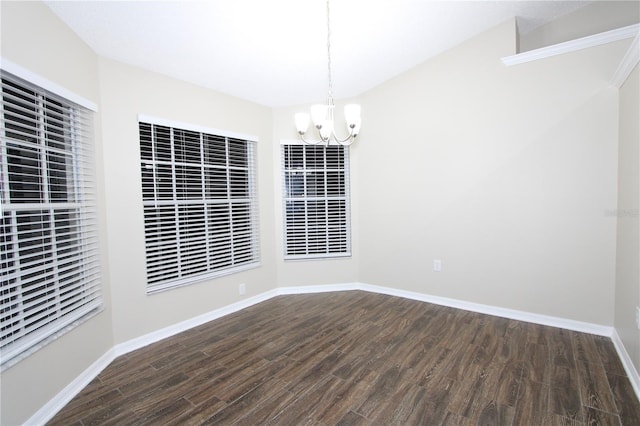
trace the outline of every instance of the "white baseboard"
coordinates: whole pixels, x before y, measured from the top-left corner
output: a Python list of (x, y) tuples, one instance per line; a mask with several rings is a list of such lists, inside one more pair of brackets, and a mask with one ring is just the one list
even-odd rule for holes
[(24, 425), (42, 425), (49, 421), (105, 368), (117, 357), (200, 325), (246, 308), (278, 295), (277, 288), (237, 302), (187, 320), (183, 321), (114, 346), (88, 368), (79, 376), (39, 410), (28, 421)]
[(335, 284), (321, 285), (307, 286), (279, 287), (277, 290), (279, 295), (303, 294), (307, 294), (342, 291), (362, 290), (362, 285), (359, 283), (343, 283), (341, 284)]
[(355, 282), (351, 283), (305, 286), (280, 287), (240, 301), (130, 340), (115, 346), (102, 356), (32, 416), (25, 424), (30, 425), (38, 425), (46, 423), (117, 357), (205, 323), (225, 316), (280, 295), (305, 294), (358, 290), (394, 296), (491, 315), (598, 335), (612, 338), (613, 342), (638, 398), (640, 399), (640, 377), (614, 328), (595, 324), (481, 304), (392, 288)]
[(278, 289), (279, 294), (294, 294), (357, 290), (389, 295), (475, 312), (548, 326), (560, 328), (602, 336), (611, 338), (617, 352), (635, 392), (636, 396), (640, 401), (640, 377), (634, 365), (614, 327), (605, 326), (558, 317), (544, 315), (458, 300), (392, 288), (362, 283), (350, 283), (346, 284), (313, 286), (285, 287)]
[(256, 304), (270, 299), (279, 294), (277, 288), (223, 307), (187, 320), (172, 325), (117, 345), (114, 348), (117, 357), (141, 348), (148, 345), (203, 324), (241, 310)]
[(615, 348), (626, 372), (628, 377), (639, 400), (640, 400), (640, 376), (620, 337), (614, 328), (611, 338)]
[(603, 336), (611, 337), (613, 328), (596, 324), (556, 317), (515, 310), (470, 302), (420, 293), (373, 285), (361, 284), (359, 289), (371, 292), (384, 294), (406, 298), (464, 310), (512, 319), (522, 321), (543, 325), (561, 328)]
[(111, 348), (88, 368), (76, 378), (52, 399), (37, 411), (24, 425), (44, 425), (79, 393), (83, 389), (103, 371), (116, 357), (114, 349)]

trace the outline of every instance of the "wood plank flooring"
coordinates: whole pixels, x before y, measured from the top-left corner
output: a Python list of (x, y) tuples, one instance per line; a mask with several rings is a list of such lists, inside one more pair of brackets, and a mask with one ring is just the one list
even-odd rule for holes
[(405, 425), (640, 425), (640, 405), (612, 344), (608, 338), (464, 311), (386, 295), (352, 291), (277, 297), (118, 358), (51, 420), (50, 425)]

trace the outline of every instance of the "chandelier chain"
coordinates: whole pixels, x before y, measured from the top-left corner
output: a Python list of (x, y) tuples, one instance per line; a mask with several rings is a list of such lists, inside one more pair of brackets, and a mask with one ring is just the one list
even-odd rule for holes
[(328, 0), (326, 2), (327, 24), (327, 53), (328, 59), (327, 63), (328, 81), (328, 105), (332, 106), (334, 104), (333, 100), (332, 85), (332, 79), (331, 48), (331, 37), (330, 14), (330, 1)]
[[(327, 56), (328, 92), (327, 105), (313, 105), (311, 108), (311, 117), (307, 113), (299, 113), (295, 114), (296, 129), (301, 140), (306, 143), (314, 145), (335, 143), (346, 146), (351, 145), (355, 140), (360, 130), (361, 123), (360, 112), (360, 106), (356, 104), (351, 104), (345, 105), (345, 117), (349, 133), (345, 138), (338, 137), (335, 132), (333, 88), (332, 74), (331, 45), (330, 0), (326, 0)], [(319, 131), (320, 140), (310, 140), (304, 137), (309, 126), (310, 118), (312, 119), (315, 128)]]

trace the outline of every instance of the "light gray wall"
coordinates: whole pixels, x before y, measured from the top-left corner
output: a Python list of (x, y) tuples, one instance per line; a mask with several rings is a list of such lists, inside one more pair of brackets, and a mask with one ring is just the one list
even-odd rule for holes
[[(375, 88), (363, 96), (363, 132), (366, 136), (353, 160), (358, 163), (359, 213), (360, 281), (444, 297), (605, 325), (613, 325), (616, 221), (604, 213), (616, 207), (617, 153), (617, 92), (607, 83), (628, 45), (626, 41), (508, 68), (499, 59), (514, 53), (515, 22), (511, 21), (479, 36)], [(433, 272), (432, 259), (441, 259), (443, 272)]]
[[(106, 252), (106, 241), (104, 209), (100, 217), (102, 250), (104, 311), (70, 332), (47, 345), (32, 355), (1, 373), (0, 382), (0, 425), (13, 425), (22, 423), (32, 415), (113, 346), (112, 315), (109, 287), (109, 267)], [(1, 52), (2, 57), (94, 103), (99, 105), (98, 57), (40, 2), (3, 2), (1, 4)], [(100, 134), (100, 111), (95, 115), (96, 169), (97, 181), (100, 192), (98, 199), (104, 208), (102, 170), (102, 140)]]
[(617, 253), (615, 299), (615, 327), (623, 343), (637, 370), (640, 371), (640, 333), (635, 322), (635, 309), (640, 306), (640, 148), (640, 69), (637, 65), (621, 88), (619, 104), (620, 118), (618, 165), (618, 201), (617, 210), (611, 214), (616, 216), (618, 221), (617, 236)]

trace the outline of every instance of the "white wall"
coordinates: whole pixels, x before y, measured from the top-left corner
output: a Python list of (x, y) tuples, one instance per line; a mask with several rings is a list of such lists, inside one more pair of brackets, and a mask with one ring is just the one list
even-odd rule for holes
[[(360, 244), (360, 281), (444, 297), (604, 325), (613, 325), (616, 221), (604, 213), (616, 207), (617, 119), (617, 93), (607, 83), (629, 43), (622, 42), (509, 68), (500, 63), (500, 58), (515, 53), (513, 20), (471, 40), (383, 84), (363, 96), (363, 121), (367, 137), (354, 157), (358, 165)], [(443, 272), (433, 272), (432, 259), (442, 259)]]
[(619, 163), (618, 176), (618, 201), (617, 210), (611, 214), (617, 217), (618, 224), (617, 233), (617, 253), (615, 299), (615, 327), (637, 371), (640, 371), (640, 333), (635, 322), (635, 309), (640, 306), (640, 149), (640, 71), (637, 65), (620, 90), (620, 137), (618, 159)]
[[(109, 289), (108, 260), (103, 249), (103, 294), (105, 301), (105, 310), (80, 326), (47, 345), (37, 352), (1, 373), (0, 382), (0, 425), (12, 425), (22, 423), (78, 376), (114, 345), (111, 323), (112, 315)], [(8, 60), (94, 103), (99, 105), (98, 66), (98, 57), (40, 2), (1, 2), (1, 54), (3, 59)], [(102, 142), (100, 135), (100, 113), (96, 115), (96, 167), (97, 181), (100, 192), (98, 199), (104, 207), (102, 192), (103, 185), (101, 156)], [(102, 247), (106, 248), (106, 234), (102, 225), (101, 239)], [(104, 214), (99, 219), (104, 224)]]

